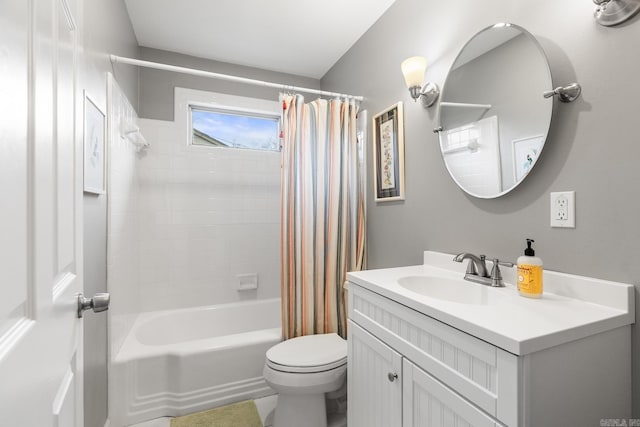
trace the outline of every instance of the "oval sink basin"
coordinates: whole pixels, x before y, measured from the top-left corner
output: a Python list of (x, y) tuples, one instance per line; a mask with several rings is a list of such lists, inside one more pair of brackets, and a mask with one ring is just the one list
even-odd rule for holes
[(430, 276), (408, 276), (398, 279), (398, 284), (402, 287), (412, 292), (428, 297), (457, 303), (466, 304), (485, 305), (489, 304), (489, 299), (493, 300), (495, 296), (495, 292), (493, 292), (490, 299), (490, 288), (484, 285), (467, 282), (461, 279), (459, 280)]

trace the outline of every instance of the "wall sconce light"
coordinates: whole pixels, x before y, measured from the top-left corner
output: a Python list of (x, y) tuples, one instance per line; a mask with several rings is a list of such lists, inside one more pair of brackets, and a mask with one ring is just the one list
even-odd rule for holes
[(416, 57), (411, 57), (402, 62), (401, 67), (405, 80), (407, 86), (414, 101), (416, 101), (419, 97), (424, 108), (428, 108), (434, 104), (438, 97), (440, 92), (436, 83), (428, 82), (423, 85), (424, 74), (426, 69), (426, 60), (424, 57), (414, 56)]
[(640, 0), (593, 0), (597, 7), (594, 13), (594, 17), (598, 23), (604, 26), (614, 26), (626, 21), (636, 15), (640, 10)]

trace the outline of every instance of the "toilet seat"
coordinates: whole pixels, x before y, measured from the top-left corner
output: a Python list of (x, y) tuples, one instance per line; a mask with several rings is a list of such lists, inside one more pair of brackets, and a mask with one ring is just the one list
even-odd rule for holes
[(347, 364), (346, 358), (342, 359), (342, 360), (334, 362), (330, 364), (305, 367), (294, 367), (286, 365), (277, 364), (267, 359), (266, 365), (270, 368), (277, 371), (288, 373), (317, 373), (327, 371), (338, 368), (343, 366)]
[(344, 366), (347, 362), (347, 342), (335, 333), (304, 336), (293, 338), (278, 344), (268, 350), (266, 354), (266, 365), (275, 370), (283, 372), (298, 373), (310, 373), (327, 371)]

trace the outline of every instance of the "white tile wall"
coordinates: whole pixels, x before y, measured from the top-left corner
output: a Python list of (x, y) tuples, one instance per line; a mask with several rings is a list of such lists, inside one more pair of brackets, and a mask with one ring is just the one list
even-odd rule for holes
[[(147, 311), (224, 303), (249, 298), (269, 298), (280, 295), (280, 153), (259, 151), (188, 146), (183, 126), (174, 122), (140, 119), (139, 123), (143, 133), (151, 145), (140, 162), (139, 173), (139, 287), (142, 295), (141, 310)], [(237, 274), (259, 273), (259, 290), (243, 293), (236, 290)]]
[[(190, 146), (186, 129), (187, 117), (185, 111), (176, 112), (176, 122), (140, 119), (115, 83), (109, 109), (111, 142), (109, 174), (108, 284), (114, 303), (110, 312), (112, 329), (112, 355), (116, 355), (138, 312), (225, 303), (250, 298), (271, 298), (280, 296), (280, 153), (271, 152)], [(150, 147), (139, 154), (127, 140), (119, 137), (120, 122), (135, 119)], [(257, 291), (240, 292), (236, 290), (236, 274), (257, 273), (259, 282)], [(176, 102), (205, 96), (198, 101), (210, 101), (210, 95), (191, 91), (180, 93), (176, 90)], [(262, 100), (259, 109), (273, 108)], [(227, 98), (215, 97), (223, 103)]]
[[(446, 163), (449, 170), (455, 175), (459, 185), (469, 192), (481, 196), (501, 193), (502, 187), (499, 140), (497, 117), (492, 116), (459, 128), (447, 130), (444, 134), (456, 142), (466, 144), (475, 136), (479, 135), (479, 147), (474, 151), (463, 151), (445, 154)], [(472, 135), (469, 131), (473, 131)]]
[(108, 147), (109, 157), (107, 193), (108, 201), (107, 250), (107, 284), (112, 300), (109, 312), (111, 355), (115, 357), (132, 326), (140, 310), (140, 302), (138, 281), (139, 231), (138, 227), (140, 190), (137, 172), (141, 156), (129, 141), (120, 137), (120, 121), (135, 122), (137, 114), (113, 78), (109, 74), (108, 83)]

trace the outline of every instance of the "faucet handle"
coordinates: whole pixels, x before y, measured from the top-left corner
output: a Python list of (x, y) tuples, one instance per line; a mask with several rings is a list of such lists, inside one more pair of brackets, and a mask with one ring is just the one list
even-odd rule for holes
[(504, 287), (504, 284), (501, 272), (499, 267), (500, 265), (513, 268), (514, 264), (510, 262), (501, 261), (495, 257), (493, 260), (493, 267), (491, 273), (491, 286), (496, 287)]
[(499, 259), (495, 258), (492, 260), (494, 265), (499, 265), (507, 267), (514, 267), (515, 264), (511, 262), (505, 261), (500, 261)]

